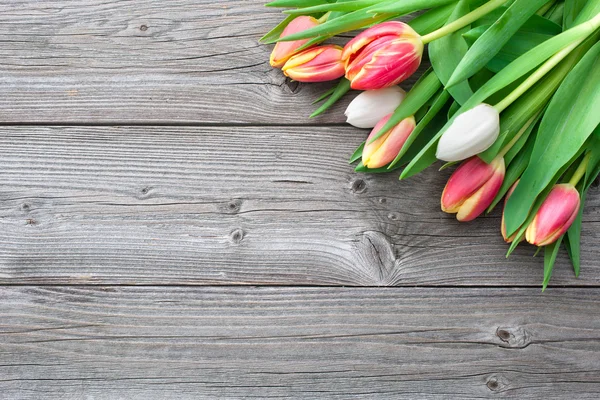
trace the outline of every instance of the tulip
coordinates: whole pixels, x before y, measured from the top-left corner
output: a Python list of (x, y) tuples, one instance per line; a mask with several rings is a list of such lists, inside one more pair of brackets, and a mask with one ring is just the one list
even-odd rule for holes
[(397, 86), (390, 86), (392, 87), (377, 90), (365, 91), (358, 95), (348, 106), (345, 112), (347, 119), (347, 123), (359, 128), (373, 128), (381, 119), (395, 110), (405, 98), (406, 94), (404, 90)]
[(490, 205), (500, 189), (504, 179), (505, 173), (505, 165), (503, 157), (497, 157), (490, 164), (486, 164), (483, 160), (475, 156), (463, 162), (454, 172), (447, 183), (444, 189), (441, 200), (441, 205), (442, 211), (449, 213), (457, 213), (457, 220), (463, 222), (472, 220), (484, 212), (486, 208)]
[(407, 24), (397, 21), (389, 21), (374, 26), (362, 32), (345, 45), (342, 57), (345, 63), (346, 77), (350, 82), (353, 89), (364, 90), (380, 89), (398, 84), (412, 75), (418, 68), (420, 64), (424, 46), (420, 36)]
[(478, 154), (490, 147), (498, 137), (500, 129), (499, 112), (493, 107), (487, 104), (480, 104), (475, 107), (457, 116), (441, 137), (438, 143), (436, 154), (438, 159), (450, 162), (463, 160)]
[(344, 68), (341, 59), (342, 48), (335, 45), (324, 45), (305, 50), (291, 57), (282, 68), (283, 73), (294, 80), (301, 82), (319, 82), (333, 80), (339, 78), (344, 75)]
[[(515, 238), (517, 233), (515, 232), (511, 237), (507, 237), (506, 227), (505, 223), (505, 219), (504, 210), (503, 210), (501, 222), (501, 233), (505, 241), (505, 242), (509, 243), (513, 242)], [(506, 202), (507, 204), (508, 200), (514, 191), (519, 181), (517, 180), (512, 186), (507, 193), (505, 197), (504, 207), (506, 207)]]
[(393, 114), (391, 113), (378, 122), (373, 129), (367, 139), (362, 154), (362, 162), (364, 166), (371, 169), (383, 167), (393, 161), (400, 151), (408, 138), (415, 128), (416, 122), (413, 116), (404, 119), (398, 124), (374, 141), (372, 141), (373, 138), (387, 122)]
[(569, 183), (555, 185), (537, 212), (532, 222), (527, 228), (525, 236), (528, 243), (538, 246), (545, 246), (553, 243), (566, 232), (577, 217), (580, 205), (580, 198), (579, 193), (573, 184)]
[[(286, 63), (289, 58), (298, 52), (298, 49), (312, 39), (303, 39), (299, 40), (286, 42), (277, 42), (270, 56), (270, 64), (272, 67), (281, 68)], [(301, 32), (319, 25), (318, 19), (308, 16), (299, 16), (290, 22), (283, 31), (280, 37), (282, 37)]]

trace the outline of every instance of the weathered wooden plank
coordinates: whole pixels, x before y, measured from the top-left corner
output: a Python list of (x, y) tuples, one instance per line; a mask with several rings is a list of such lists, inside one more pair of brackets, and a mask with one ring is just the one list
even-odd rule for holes
[[(0, 2), (0, 122), (57, 122), (61, 123), (82, 122), (139, 123), (175, 121), (201, 123), (308, 123), (308, 116), (315, 108), (310, 103), (331, 84), (306, 85), (286, 80), (279, 70), (274, 70), (267, 64), (271, 46), (260, 45), (257, 40), (282, 18), (278, 10), (266, 8), (263, 0), (216, 2), (212, 1), (162, 0), (111, 1), (98, 0), (74, 1), (25, 0)], [(317, 123), (342, 122), (346, 99), (330, 113), (312, 121)]]
[[(407, 285), (539, 285), (542, 278), (542, 259), (532, 258), (533, 248), (524, 245), (508, 260), (503, 256), (507, 248), (499, 234), (500, 211), (469, 224), (461, 224), (439, 210), (439, 195), (450, 172), (429, 171), (407, 182), (397, 182), (397, 174), (367, 176), (355, 173), (345, 160), (364, 137), (364, 133), (347, 127), (22, 127), (0, 127), (0, 283), (165, 284)], [(600, 284), (600, 249), (597, 245), (600, 232), (600, 198), (597, 187), (592, 189), (584, 216), (583, 235), (583, 266), (581, 279), (574, 278), (566, 255), (561, 253), (552, 283), (558, 285), (596, 285)]]
[(3, 398), (18, 399), (112, 398), (146, 399), (323, 397), (330, 398), (479, 398), (496, 397), (521, 399), (560, 398), (595, 399), (600, 388), (600, 292), (596, 289), (554, 289), (542, 295), (535, 289), (436, 289), (250, 288), (0, 287), (0, 392)]

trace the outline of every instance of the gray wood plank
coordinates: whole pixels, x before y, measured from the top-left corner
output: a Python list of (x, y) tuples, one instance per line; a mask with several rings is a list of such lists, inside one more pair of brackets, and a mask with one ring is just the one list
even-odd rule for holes
[(272, 69), (267, 62), (272, 47), (258, 44), (258, 39), (283, 18), (278, 10), (264, 7), (264, 0), (218, 2), (203, 0), (150, 0), (128, 1), (80, 0), (75, 1), (23, 0), (24, 1), (0, 1), (0, 122), (9, 123), (31, 122), (42, 123), (102, 122), (119, 123), (179, 122), (184, 123), (322, 123), (344, 122), (343, 111), (348, 100), (343, 101), (331, 112), (311, 122), (307, 116), (315, 109), (310, 103), (327, 88), (331, 87), (330, 83), (306, 85), (286, 80), (279, 70)]
[(0, 394), (7, 399), (56, 399), (79, 398), (107, 399), (278, 398), (374, 398), (443, 399), (453, 398), (596, 399), (600, 388), (600, 292), (596, 289), (554, 289), (542, 295), (537, 289), (456, 289), (224, 288), (26, 287), (0, 287)]
[[(437, 172), (433, 169), (406, 182), (397, 182), (397, 174), (367, 176), (355, 173), (345, 161), (366, 133), (347, 127), (22, 127), (0, 127), (0, 283), (161, 284), (199, 284), (370, 285), (540, 285), (542, 278), (542, 258), (533, 258), (534, 248), (524, 245), (507, 261), (504, 256), (507, 247), (499, 234), (500, 210), (473, 223), (461, 224), (439, 210), (439, 196), (450, 171)], [(584, 215), (581, 278), (575, 279), (566, 255), (561, 252), (552, 282), (556, 285), (600, 285), (600, 249), (597, 245), (600, 232), (600, 197), (596, 186), (590, 195)]]

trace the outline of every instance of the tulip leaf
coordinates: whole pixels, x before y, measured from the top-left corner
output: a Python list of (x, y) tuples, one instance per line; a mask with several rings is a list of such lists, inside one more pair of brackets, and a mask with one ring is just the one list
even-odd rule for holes
[(287, 26), (294, 18), (293, 16), (288, 16), (278, 24), (266, 34), (261, 38), (259, 40), (260, 42), (269, 43), (272, 41), (276, 41), (279, 38), (283, 31)]
[(396, 109), (390, 118), (373, 138), (372, 138), (371, 142), (376, 140), (406, 118), (413, 115), (436, 94), (442, 85), (435, 73), (428, 70), (415, 84), (407, 94), (405, 98)]
[[(508, 153), (505, 157), (506, 169), (505, 177), (498, 193), (487, 210), (487, 213), (491, 212), (502, 199), (514, 184), (520, 177), (528, 165), (535, 141), (535, 136), (529, 136), (521, 151), (516, 154), (513, 159), (508, 160)], [(532, 129), (535, 124), (533, 124), (529, 127)], [(522, 137), (528, 137), (525, 133)]]
[(565, 0), (564, 4), (563, 21), (563, 28), (568, 29), (572, 27), (574, 23), (576, 18), (582, 10), (588, 0)]
[[(446, 86), (456, 67), (460, 64), (461, 60), (468, 50), (468, 46), (466, 40), (462, 37), (462, 33), (466, 32), (470, 28), (466, 27), (460, 30), (429, 43), (429, 56), (434, 71), (442, 83)], [(448, 89), (450, 93), (459, 104), (463, 104), (474, 94), (467, 80)], [(447, 22), (450, 23), (467, 14), (470, 11), (467, 0), (460, 0), (449, 18)]]
[[(399, 153), (389, 166), (391, 167), (395, 166), (413, 145), (420, 135), (447, 103), (450, 97), (449, 93), (443, 89), (423, 118), (421, 119), (407, 139)], [(442, 126), (435, 126), (436, 130)], [(429, 130), (431, 132), (431, 126)], [(428, 143), (426, 142), (422, 144)]]
[(346, 1), (320, 4), (291, 10), (285, 10), (283, 13), (296, 16), (303, 15), (310, 13), (324, 12), (335, 11), (350, 12), (367, 8), (376, 5), (382, 1), (380, 0), (356, 0), (352, 1)]
[(581, 195), (580, 208), (577, 216), (570, 228), (568, 230), (565, 236), (565, 245), (572, 263), (574, 271), (576, 277), (579, 277), (581, 261), (580, 260), (580, 243), (583, 211), (587, 193), (585, 190)]
[(318, 103), (324, 100), (328, 97), (335, 91), (336, 87), (332, 87), (325, 92), (312, 102), (313, 105)]
[(507, 234), (511, 235), (523, 223), (527, 216), (528, 210), (542, 190), (546, 187), (553, 177), (575, 154), (579, 152), (590, 135), (600, 122), (600, 90), (600, 43), (596, 43), (590, 50), (579, 62), (567, 76), (562, 83), (551, 101), (541, 122), (530, 163), (523, 175), (521, 181), (507, 203), (507, 215), (506, 222)]
[(425, 35), (433, 31), (442, 27), (447, 21), (455, 7), (455, 3), (449, 3), (449, 4), (435, 8), (433, 8), (419, 15), (406, 23), (413, 28), (419, 35)]
[(544, 259), (544, 275), (543, 286), (542, 291), (545, 291), (550, 280), (555, 263), (558, 252), (564, 235), (555, 242), (549, 245), (545, 246)]
[[(562, 32), (562, 21), (559, 23), (554, 22), (545, 17), (533, 14), (519, 29), (521, 31), (535, 33), (544, 33), (552, 35), (556, 35)], [(507, 10), (509, 8), (504, 6), (496, 9), (483, 16), (472, 24), (473, 27), (485, 26), (489, 27), (497, 22)]]
[(355, 151), (350, 158), (349, 163), (351, 164), (361, 159), (363, 150), (365, 146), (366, 142), (367, 141), (363, 141), (358, 147)]
[(274, 0), (264, 5), (267, 7), (292, 8), (293, 7), (305, 7), (312, 6), (334, 1), (336, 0)]
[(502, 48), (528, 19), (533, 16), (538, 9), (548, 1), (546, 0), (516, 0), (504, 13), (498, 20), (485, 31), (468, 50), (458, 65), (449, 79), (446, 86), (451, 87), (461, 82), (465, 81), (486, 65)]
[(342, 97), (350, 90), (350, 81), (345, 78), (342, 78), (337, 85), (329, 98), (316, 110), (310, 115), (310, 118), (313, 118), (319, 115), (325, 111), (329, 108)]
[(557, 24), (562, 24), (563, 20), (565, 2), (557, 2), (545, 15), (545, 17), (550, 21)]
[(372, 7), (368, 10), (371, 15), (376, 14), (384, 14), (388, 13), (400, 15), (421, 10), (421, 9), (438, 7), (447, 4), (456, 2), (456, 0), (405, 0), (401, 1), (393, 0), (387, 0), (376, 6)]

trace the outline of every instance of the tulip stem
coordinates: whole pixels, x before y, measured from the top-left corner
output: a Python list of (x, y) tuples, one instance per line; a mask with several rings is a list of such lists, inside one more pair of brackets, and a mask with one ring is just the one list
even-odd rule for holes
[(535, 13), (538, 15), (543, 16), (554, 6), (557, 1), (558, 0), (550, 0)]
[(507, 0), (491, 0), (485, 4), (456, 20), (428, 34), (421, 37), (423, 44), (426, 44), (459, 30), (477, 20), (507, 2)]
[(592, 153), (591, 151), (586, 154), (584, 158), (575, 172), (569, 182), (571, 185), (576, 186), (581, 179), (584, 175), (586, 171), (591, 158)]
[(527, 130), (537, 117), (540, 114), (541, 110), (540, 110), (529, 119), (523, 126), (509, 143), (498, 153), (497, 157), (504, 157), (517, 142)]
[(585, 37), (574, 42), (561, 50), (551, 57), (507, 96), (493, 107), (500, 113), (509, 106), (536, 83), (561, 61), (567, 56), (581, 43), (585, 40)]

